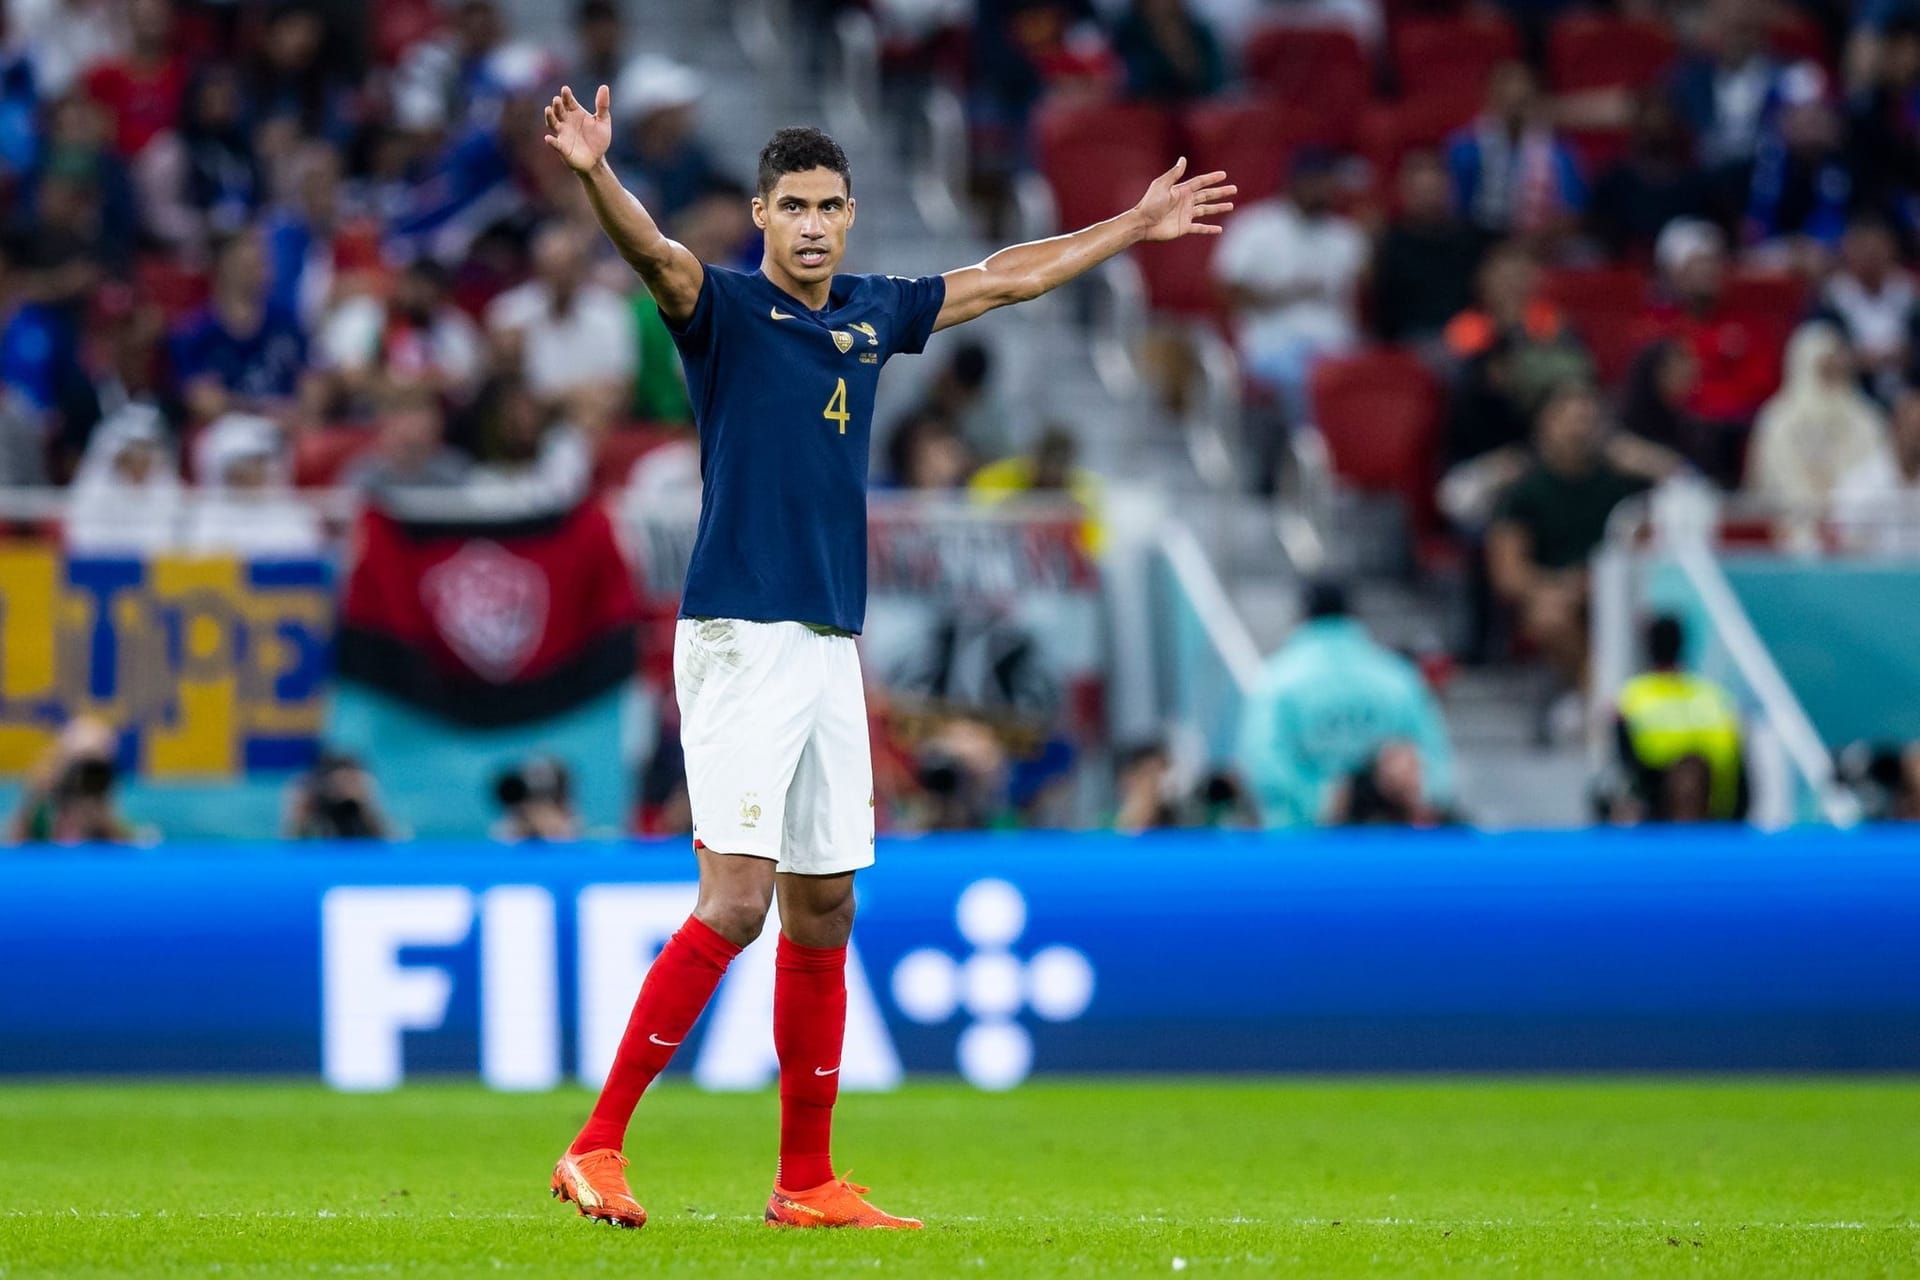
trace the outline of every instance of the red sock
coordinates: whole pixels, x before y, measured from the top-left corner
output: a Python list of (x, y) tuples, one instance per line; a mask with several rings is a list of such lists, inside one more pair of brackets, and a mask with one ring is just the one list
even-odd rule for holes
[(664, 947), (647, 972), (611, 1068), (590, 1117), (568, 1151), (575, 1154), (601, 1148), (621, 1148), (630, 1118), (643, 1092), (671, 1059), (675, 1046), (685, 1039), (715, 990), (730, 961), (741, 949), (691, 915)]
[(833, 1180), (830, 1150), (832, 1109), (837, 1097), (846, 1015), (845, 946), (828, 949), (804, 947), (781, 935), (777, 948), (773, 1027), (775, 1047), (780, 1061), (781, 1131), (776, 1183), (788, 1191), (806, 1191)]

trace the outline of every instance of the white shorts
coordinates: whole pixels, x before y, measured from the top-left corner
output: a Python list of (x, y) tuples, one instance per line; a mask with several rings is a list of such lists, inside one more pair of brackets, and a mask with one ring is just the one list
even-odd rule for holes
[(796, 622), (679, 619), (675, 631), (674, 672), (695, 838), (711, 851), (773, 859), (780, 871), (811, 875), (838, 874), (870, 866), (874, 860), (874, 791), (864, 690), (855, 641), (851, 637), (822, 635)]

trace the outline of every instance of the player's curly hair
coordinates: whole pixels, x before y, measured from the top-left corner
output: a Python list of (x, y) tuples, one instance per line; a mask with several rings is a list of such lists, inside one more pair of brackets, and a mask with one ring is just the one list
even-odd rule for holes
[(763, 198), (769, 194), (782, 175), (822, 168), (839, 173), (851, 195), (850, 167), (843, 149), (825, 132), (813, 127), (787, 127), (776, 131), (760, 153), (758, 165), (758, 192)]

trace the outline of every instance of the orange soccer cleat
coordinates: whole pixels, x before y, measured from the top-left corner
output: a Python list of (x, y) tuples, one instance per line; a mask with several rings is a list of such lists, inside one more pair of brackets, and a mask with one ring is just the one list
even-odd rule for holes
[(852, 1183), (843, 1177), (804, 1191), (790, 1191), (776, 1185), (764, 1213), (768, 1226), (803, 1228), (832, 1228), (843, 1227), (898, 1230), (917, 1230), (924, 1226), (918, 1219), (890, 1215), (876, 1208), (863, 1199), (869, 1188)]
[(610, 1148), (602, 1148), (579, 1154), (567, 1153), (556, 1164), (550, 1183), (551, 1195), (575, 1204), (580, 1215), (624, 1228), (637, 1229), (646, 1223), (646, 1212), (634, 1198), (627, 1184), (623, 1171), (628, 1162), (621, 1153)]

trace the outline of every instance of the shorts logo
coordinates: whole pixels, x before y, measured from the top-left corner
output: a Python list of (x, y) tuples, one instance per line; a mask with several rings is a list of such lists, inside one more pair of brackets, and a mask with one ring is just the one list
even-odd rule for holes
[(831, 336), (836, 347), (843, 354), (851, 350), (853, 343), (853, 338), (850, 333), (839, 330), (831, 331)]
[(750, 793), (743, 796), (740, 811), (740, 825), (746, 829), (756, 828), (762, 815), (762, 807), (756, 802), (758, 793)]

